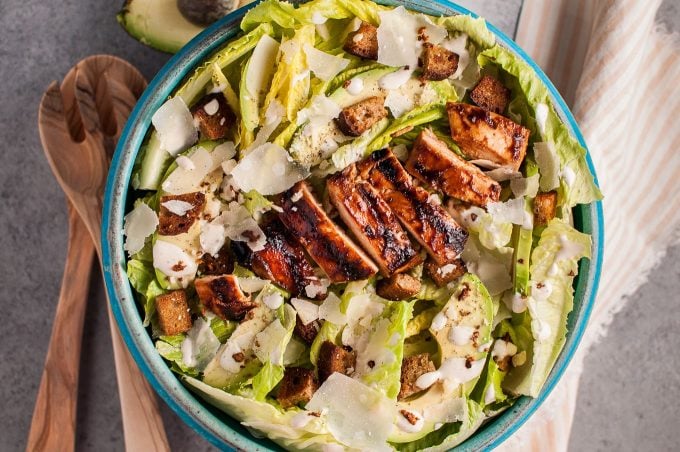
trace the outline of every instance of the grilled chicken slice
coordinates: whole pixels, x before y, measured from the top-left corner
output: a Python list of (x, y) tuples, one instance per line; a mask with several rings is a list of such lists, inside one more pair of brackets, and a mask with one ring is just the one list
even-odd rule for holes
[(424, 129), (416, 139), (412, 151), (406, 164), (406, 168), (409, 173), (438, 191), (442, 191), (447, 195), (480, 206), (485, 206), (490, 202), (499, 200), (501, 189), (500, 184), (486, 175), (477, 167), (461, 158), (450, 150), (446, 144), (442, 141), (429, 129)]
[(379, 192), (407, 230), (419, 241), (436, 263), (443, 265), (455, 261), (462, 252), (468, 236), (467, 231), (458, 224), (437, 202), (430, 198), (429, 193), (424, 189), (414, 185), (411, 178), (393, 153), (389, 149), (375, 152), (356, 166), (362, 178), (370, 182)]
[(308, 184), (304, 181), (299, 183), (281, 195), (280, 204), (283, 210), (279, 215), (283, 223), (288, 229), (301, 243), (311, 257), (324, 271), (332, 282), (337, 283), (365, 279), (377, 273), (378, 269), (366, 254), (350, 240), (344, 232), (331, 221), (312, 193)]
[(307, 286), (316, 286), (320, 284), (319, 279), (305, 256), (303, 248), (284, 226), (278, 218), (274, 218), (262, 226), (266, 241), (263, 250), (252, 252), (245, 242), (232, 241), (232, 248), (239, 262), (253, 271), (259, 277), (272, 281), (295, 296), (302, 295), (308, 298), (323, 299), (326, 295), (325, 290), (314, 290), (314, 297), (306, 293)]
[(344, 222), (378, 265), (382, 274), (388, 276), (403, 271), (421, 262), (418, 255), (396, 217), (387, 204), (373, 187), (367, 182), (359, 179), (356, 165), (352, 164), (344, 170), (328, 179), (327, 184), (329, 197)]
[(239, 321), (243, 319), (249, 311), (255, 307), (256, 303), (252, 301), (250, 296), (245, 294), (241, 289), (238, 283), (237, 277), (233, 275), (223, 275), (219, 276), (208, 276), (196, 279), (194, 283), (196, 291), (205, 308), (209, 309), (220, 318), (224, 320), (234, 320)]
[(484, 159), (501, 166), (517, 171), (525, 157), (530, 131), (522, 126), (503, 116), (469, 104), (448, 102), (447, 108), (452, 137), (460, 146), (463, 152), (468, 156), (475, 159)]

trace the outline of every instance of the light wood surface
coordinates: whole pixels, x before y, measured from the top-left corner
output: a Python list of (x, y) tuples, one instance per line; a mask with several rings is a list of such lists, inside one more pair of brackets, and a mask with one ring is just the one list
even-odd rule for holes
[[(125, 121), (147, 83), (140, 73), (128, 63), (118, 58), (105, 55), (97, 55), (81, 61), (74, 67), (60, 87), (56, 81), (51, 84), (44, 95), (39, 109), (39, 131), (47, 159), (57, 180), (85, 225), (101, 257), (100, 237), (103, 196), (110, 158)], [(168, 451), (169, 446), (154, 394), (129, 353), (118, 331), (115, 320), (107, 302), (123, 423), (126, 450), (131, 451)], [(55, 434), (72, 435), (72, 432), (56, 431)], [(45, 416), (53, 417), (59, 414), (49, 412)], [(52, 425), (50, 419), (42, 423)], [(38, 450), (56, 450), (49, 448)]]
[(68, 202), (68, 212), (69, 234), (66, 260), (59, 299), (57, 306), (48, 350), (34, 410), (27, 446), (27, 450), (73, 451), (75, 446), (77, 393), (82, 332), (88, 293), (89, 282), (95, 249), (87, 229), (72, 205)]

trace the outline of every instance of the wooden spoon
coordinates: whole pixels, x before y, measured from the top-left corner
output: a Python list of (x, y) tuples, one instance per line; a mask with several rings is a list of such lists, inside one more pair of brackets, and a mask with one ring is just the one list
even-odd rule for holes
[[(99, 55), (84, 59), (74, 67), (73, 83), (64, 83), (61, 88), (56, 81), (51, 84), (42, 99), (39, 111), (39, 131), (46, 157), (57, 180), (84, 223), (101, 258), (101, 218), (104, 190), (110, 157), (125, 120), (146, 85), (145, 80), (137, 70), (127, 62), (113, 56)], [(125, 347), (107, 302), (124, 430), (126, 451), (169, 451), (169, 446), (154, 394)]]

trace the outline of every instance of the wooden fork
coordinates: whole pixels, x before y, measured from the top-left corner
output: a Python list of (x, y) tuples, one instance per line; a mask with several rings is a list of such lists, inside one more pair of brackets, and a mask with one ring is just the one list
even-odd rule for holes
[[(136, 69), (128, 63), (114, 56), (98, 55), (81, 60), (72, 70), (73, 74), (60, 87), (56, 81), (51, 84), (44, 95), (39, 110), (39, 131), (46, 157), (57, 180), (88, 230), (101, 259), (101, 219), (104, 189), (111, 155), (126, 119), (146, 85), (146, 81)], [(107, 303), (123, 422), (126, 451), (168, 451), (169, 447), (154, 394), (127, 350), (119, 333), (108, 303)]]

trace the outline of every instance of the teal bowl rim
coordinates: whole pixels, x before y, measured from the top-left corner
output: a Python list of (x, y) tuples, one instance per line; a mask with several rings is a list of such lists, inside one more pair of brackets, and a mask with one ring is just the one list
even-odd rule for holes
[[(139, 310), (125, 271), (125, 255), (123, 249), (123, 219), (128, 202), (127, 198), (129, 182), (136, 157), (150, 125), (152, 115), (196, 65), (220, 47), (237, 33), (240, 20), (253, 3), (228, 15), (202, 32), (168, 61), (151, 82), (134, 108), (122, 133), (112, 160), (104, 198), (101, 241), (104, 278), (108, 297), (121, 334), (134, 359), (151, 385), (160, 396), (181, 419), (214, 445), (222, 449), (255, 450), (282, 450), (279, 446), (265, 438), (256, 438), (234, 419), (211, 406), (190, 392), (171, 371), (157, 351), (140, 319)], [(593, 254), (590, 261), (582, 260), (579, 265), (579, 274), (576, 280), (574, 309), (569, 315), (566, 343), (542, 390), (536, 398), (522, 397), (510, 408), (486, 423), (469, 438), (455, 449), (465, 451), (494, 449), (519, 429), (547, 398), (565, 371), (583, 335), (595, 301), (602, 265), (604, 234), (602, 203), (598, 201), (587, 205), (577, 206), (574, 210), (574, 217), (577, 228), (593, 236)], [(548, 88), (556, 110), (575, 138), (587, 149), (584, 139), (572, 114), (556, 88), (536, 63), (513, 41), (493, 25), (487, 22), (488, 27), (499, 43), (513, 52), (529, 64)], [(379, 1), (391, 5), (403, 5), (410, 9), (436, 15), (466, 14), (475, 17), (479, 17), (466, 9), (447, 0), (412, 0), (408, 1)], [(586, 156), (588, 166), (597, 181), (594, 165), (588, 152)]]

